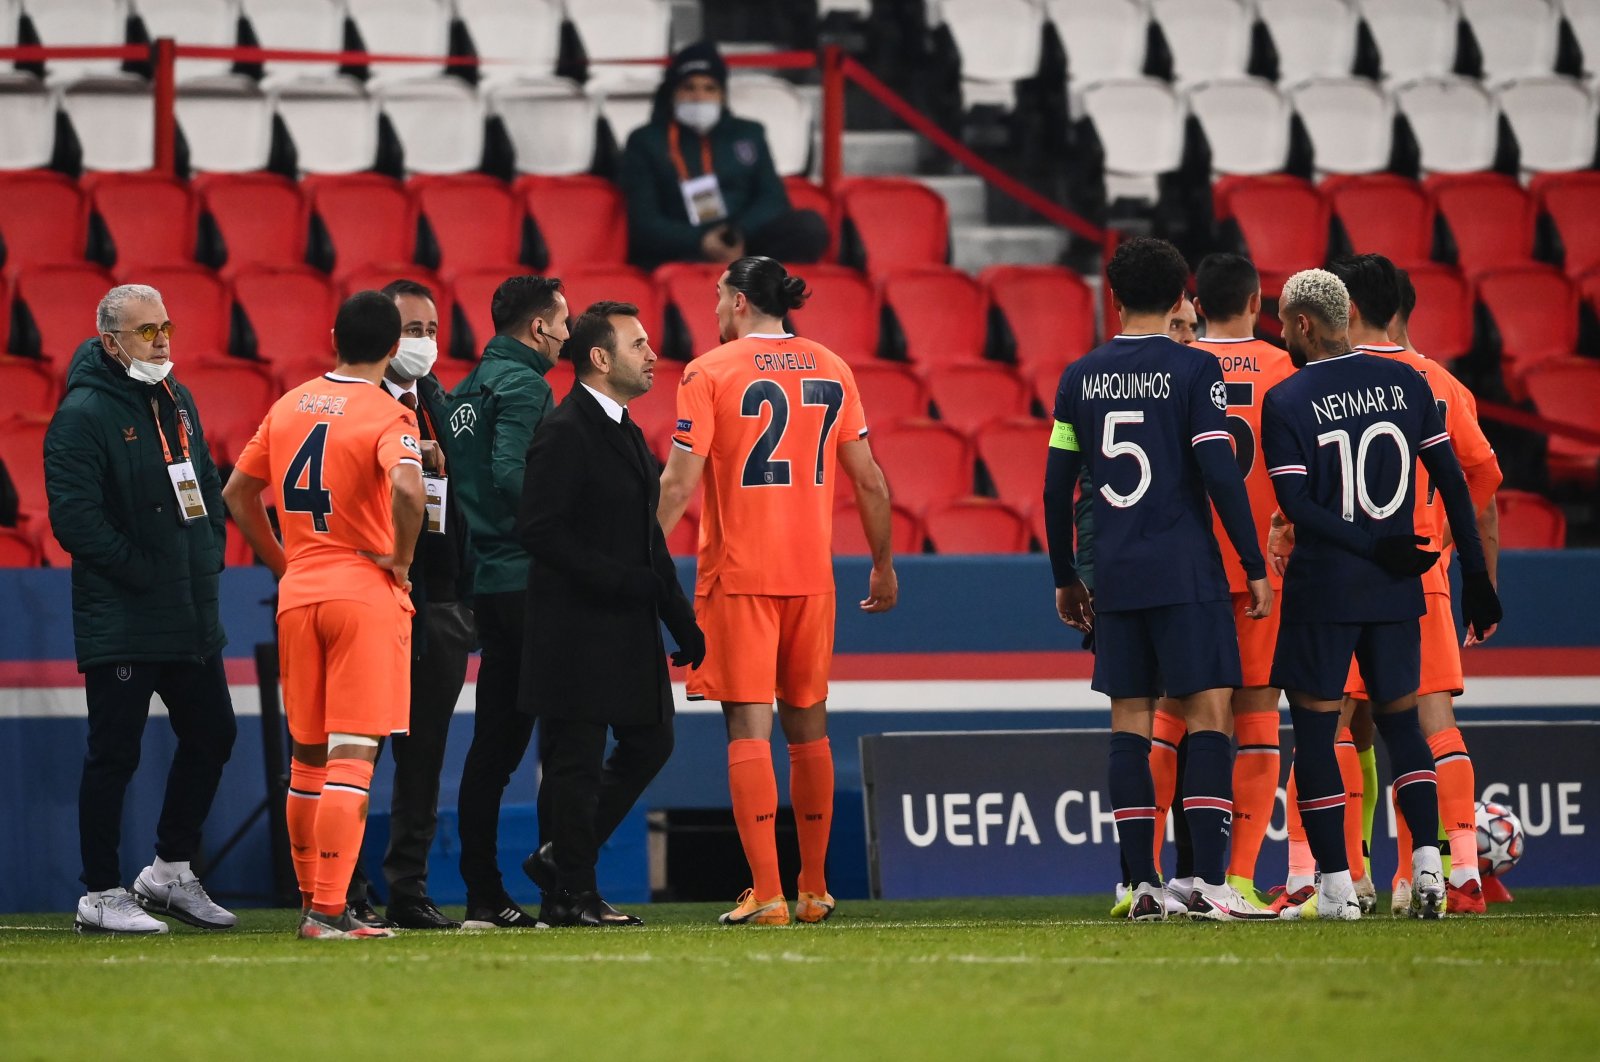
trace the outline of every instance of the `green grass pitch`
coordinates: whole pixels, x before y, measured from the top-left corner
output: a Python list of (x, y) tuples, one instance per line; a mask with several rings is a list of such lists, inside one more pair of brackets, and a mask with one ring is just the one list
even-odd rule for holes
[(844, 903), (826, 926), (720, 928), (711, 905), (641, 905), (644, 929), (410, 933), (389, 941), (317, 943), (293, 939), (291, 911), (245, 911), (238, 931), (214, 935), (178, 926), (165, 938), (113, 939), (73, 935), (69, 915), (0, 915), (0, 1054), (8, 1062), (36, 1059), (473, 1059), (650, 1060), (1163, 1058), (1401, 1059), (1482, 1057), (1595, 1058), (1600, 1051), (1600, 889), (1519, 890), (1516, 903), (1480, 918), (1424, 923), (1380, 915), (1356, 924), (1128, 924), (1105, 919), (1106, 898)]

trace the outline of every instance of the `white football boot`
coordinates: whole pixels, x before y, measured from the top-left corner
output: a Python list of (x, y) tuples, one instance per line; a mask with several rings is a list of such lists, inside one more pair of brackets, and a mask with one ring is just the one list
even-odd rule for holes
[(120, 887), (100, 893), (97, 897), (88, 893), (78, 901), (74, 927), (77, 932), (87, 934), (159, 935), (169, 933), (169, 927), (145, 912), (126, 889)]
[(1148, 883), (1141, 883), (1133, 891), (1133, 898), (1128, 917), (1135, 921), (1144, 921), (1167, 920), (1167, 913), (1164, 901), (1164, 890), (1162, 886)]
[(149, 913), (176, 918), (182, 922), (200, 928), (218, 930), (232, 929), (237, 923), (237, 916), (212, 901), (198, 879), (192, 872), (184, 871), (176, 881), (163, 884), (156, 882), (152, 866), (148, 866), (140, 872), (133, 886), (134, 899)]
[(1396, 916), (1409, 915), (1412, 893), (1410, 880), (1401, 878), (1394, 882), (1391, 904), (1391, 915)]
[(1193, 891), (1188, 906), (1188, 915), (1192, 918), (1222, 921), (1275, 921), (1279, 916), (1274, 912), (1263, 910), (1251, 903), (1232, 884), (1213, 885), (1195, 877)]

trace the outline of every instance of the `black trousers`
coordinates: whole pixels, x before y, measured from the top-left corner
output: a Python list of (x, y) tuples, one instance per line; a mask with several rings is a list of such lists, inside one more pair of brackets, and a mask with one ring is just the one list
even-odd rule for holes
[(460, 868), (470, 903), (496, 904), (505, 893), (497, 860), (499, 814), (502, 797), (511, 776), (523, 759), (532, 734), (535, 719), (517, 707), (523, 645), (525, 593), (519, 592), (478, 595), (473, 607), (482, 651), (477, 685), (473, 739), (466, 757), (459, 789), (458, 812), (461, 849)]
[(155, 849), (157, 857), (170, 862), (193, 860), (199, 849), (201, 832), (236, 737), (236, 722), (220, 653), (202, 662), (106, 664), (85, 671), (89, 724), (87, 751), (78, 795), (82, 881), (89, 891), (105, 891), (122, 885), (119, 856), (121, 825), (126, 789), (140, 762), (142, 738), (153, 694), (161, 696), (178, 743), (168, 774)]
[(544, 735), (543, 770), (538, 800), (542, 840), (551, 842), (562, 888), (573, 893), (595, 890), (599, 849), (609, 838), (671, 755), (675, 739), (671, 717), (660, 724), (610, 727), (618, 741), (609, 759), (605, 755), (608, 727), (605, 723), (547, 718), (541, 720)]
[(746, 254), (770, 256), (782, 262), (797, 263), (817, 262), (826, 251), (831, 238), (827, 222), (813, 210), (789, 210), (758, 229), (746, 234)]

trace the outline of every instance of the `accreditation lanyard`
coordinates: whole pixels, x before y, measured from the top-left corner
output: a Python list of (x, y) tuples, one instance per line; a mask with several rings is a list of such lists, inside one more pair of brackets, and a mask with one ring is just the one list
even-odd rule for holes
[(708, 136), (699, 136), (702, 158), (702, 168), (700, 176), (690, 177), (680, 146), (680, 130), (677, 122), (669, 124), (668, 135), (669, 155), (680, 178), (680, 189), (689, 220), (696, 225), (723, 221), (729, 216), (713, 167), (711, 146)]
[[(425, 492), (424, 531), (428, 533), (447, 534), (447, 505), (448, 481), (445, 476), (437, 473), (423, 472), (423, 479)], [(421, 395), (417, 394), (417, 404), (414, 410), (427, 430), (427, 436), (438, 444), (439, 435), (425, 403), (421, 401)]]
[(163, 381), (163, 385), (174, 405), (182, 460), (175, 460), (162, 426), (158, 404), (155, 398), (150, 398), (150, 405), (166, 468), (176, 497), (180, 522), (186, 524), (206, 518), (207, 511), (192, 459), (187, 432), (181, 415), (177, 415), (177, 399), (170, 386)]

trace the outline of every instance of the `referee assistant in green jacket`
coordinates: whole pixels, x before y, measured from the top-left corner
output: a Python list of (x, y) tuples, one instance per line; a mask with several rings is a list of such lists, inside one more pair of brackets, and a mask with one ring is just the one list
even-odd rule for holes
[(467, 889), (466, 928), (532, 928), (536, 922), (507, 895), (496, 859), (500, 804), (508, 781), (528, 749), (534, 717), (518, 709), (529, 557), (515, 534), (527, 453), (537, 426), (556, 404), (545, 375), (554, 365), (568, 334), (568, 308), (559, 279), (532, 275), (510, 277), (494, 293), (490, 313), (497, 333), (488, 343), (479, 364), (450, 395), (449, 437), (453, 488), (457, 493), (476, 557), (473, 610), (481, 646), (473, 737), (459, 787), (460, 870)]

